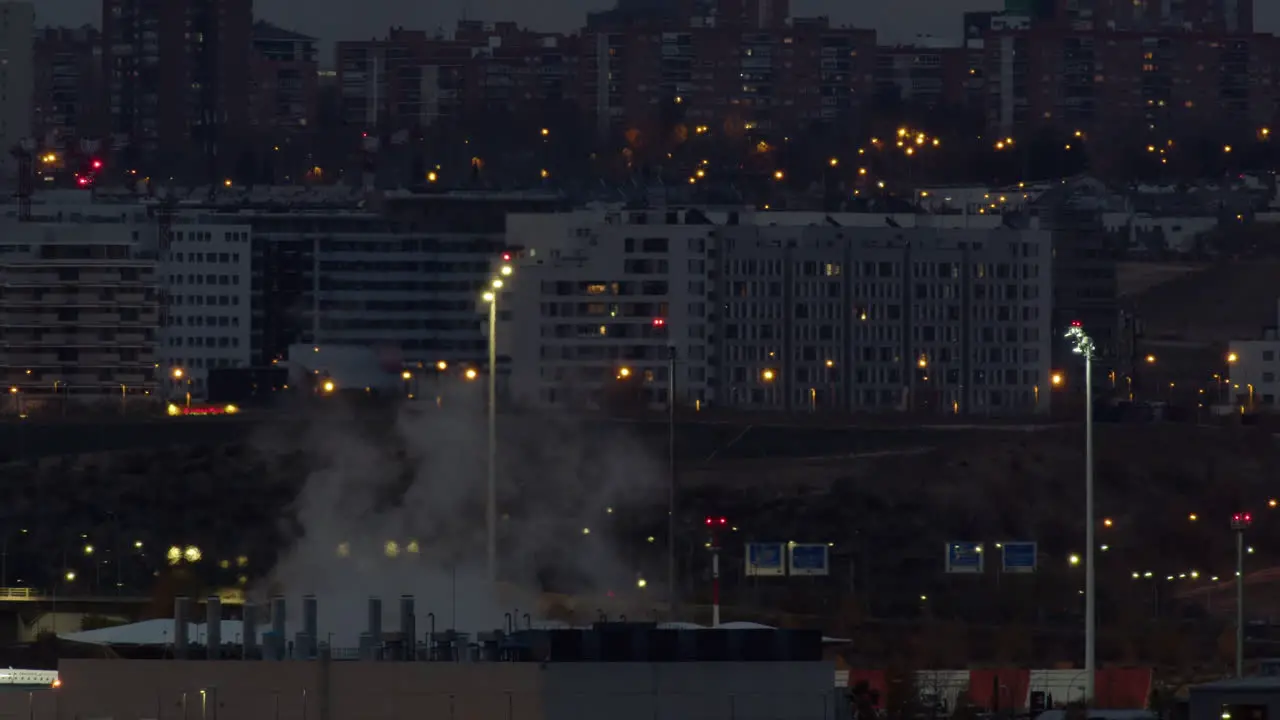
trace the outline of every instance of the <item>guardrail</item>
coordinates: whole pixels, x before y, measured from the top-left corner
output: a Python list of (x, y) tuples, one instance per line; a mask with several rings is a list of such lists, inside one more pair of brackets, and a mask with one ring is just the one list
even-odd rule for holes
[(27, 587), (0, 587), (0, 601), (27, 600), (33, 600), (43, 596), (40, 591)]

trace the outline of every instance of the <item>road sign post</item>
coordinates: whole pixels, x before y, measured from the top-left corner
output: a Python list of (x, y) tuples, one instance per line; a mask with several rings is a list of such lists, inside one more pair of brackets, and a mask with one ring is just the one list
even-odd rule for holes
[(1017, 541), (1015, 542), (1006, 542), (1002, 544), (1002, 572), (1016, 574), (1034, 573), (1037, 567), (1037, 542)]
[(825, 576), (829, 574), (829, 545), (816, 543), (801, 544), (791, 543), (789, 547), (789, 574), (793, 576)]
[(784, 576), (786, 571), (783, 543), (747, 543), (745, 557), (746, 561), (745, 574), (749, 576)]
[(944, 545), (946, 572), (950, 574), (980, 574), (984, 571), (983, 543), (967, 541), (952, 541)]

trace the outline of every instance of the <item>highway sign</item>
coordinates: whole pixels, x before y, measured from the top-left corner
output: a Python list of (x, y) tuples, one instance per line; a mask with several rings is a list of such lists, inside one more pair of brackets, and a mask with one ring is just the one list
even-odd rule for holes
[(1006, 573), (1031, 573), (1035, 571), (1037, 566), (1037, 543), (1033, 542), (1020, 541), (1016, 542), (1004, 542), (1002, 549), (1002, 571)]
[(961, 541), (947, 542), (944, 549), (946, 561), (946, 573), (980, 574), (984, 571), (983, 552), (983, 544), (979, 542)]
[(745, 570), (747, 576), (783, 576), (786, 571), (784, 557), (784, 545), (780, 542), (774, 543), (747, 543), (745, 552), (746, 566)]
[(829, 574), (829, 554), (827, 545), (818, 543), (802, 544), (790, 543), (789, 548), (789, 571), (791, 576), (824, 576)]

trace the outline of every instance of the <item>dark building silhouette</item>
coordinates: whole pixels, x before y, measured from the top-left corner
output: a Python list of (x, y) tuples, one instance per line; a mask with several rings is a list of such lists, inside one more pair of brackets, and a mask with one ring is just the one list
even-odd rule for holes
[(234, 145), (243, 137), (248, 121), (252, 32), (252, 0), (103, 0), (103, 71), (107, 88), (109, 127), (118, 158), (128, 163), (144, 162), (158, 170), (211, 182), (235, 161)]

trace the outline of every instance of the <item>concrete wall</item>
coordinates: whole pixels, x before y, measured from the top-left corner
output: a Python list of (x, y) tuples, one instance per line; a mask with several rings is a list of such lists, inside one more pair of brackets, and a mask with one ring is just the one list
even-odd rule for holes
[(108, 718), (115, 720), (419, 720), (576, 720), (607, 717), (611, 720), (827, 720), (836, 717), (836, 699), (832, 684), (833, 667), (828, 663), (687, 663), (656, 665), (639, 663), (579, 664), (492, 663), (480, 664), (342, 662), (249, 662), (65, 660), (58, 667), (62, 685), (58, 690), (0, 694), (0, 717), (23, 717), (33, 720)]
[(427, 717), (455, 720), (541, 720), (539, 666), (530, 664), (448, 664), (336, 662), (329, 665), (329, 692), (325, 703), (323, 664), (313, 662), (251, 662), (64, 660), (58, 666), (62, 687), (53, 692), (57, 702), (46, 703), (29, 716), (27, 693), (0, 693), (0, 717), (27, 717), (31, 720), (108, 717), (119, 720), (418, 720)]
[(828, 720), (837, 717), (832, 663), (821, 662), (801, 663), (761, 663), (580, 663), (549, 665), (544, 677), (545, 717), (549, 720), (584, 720), (594, 718), (619, 720)]

